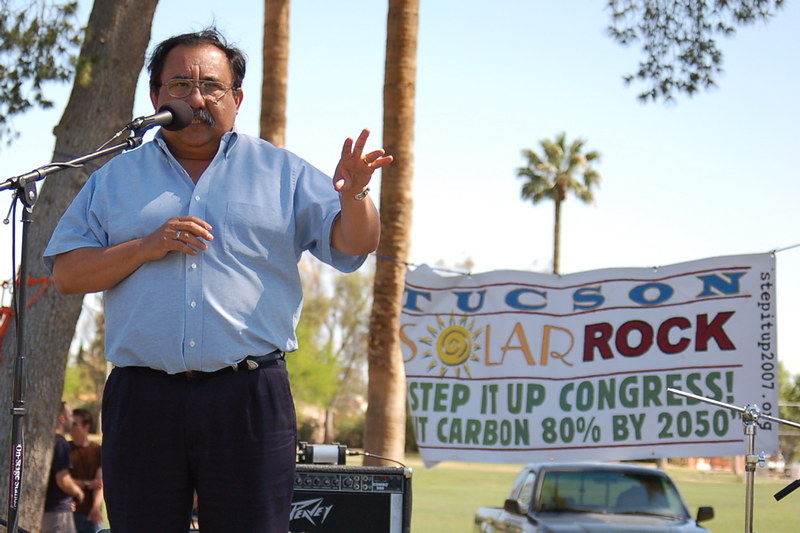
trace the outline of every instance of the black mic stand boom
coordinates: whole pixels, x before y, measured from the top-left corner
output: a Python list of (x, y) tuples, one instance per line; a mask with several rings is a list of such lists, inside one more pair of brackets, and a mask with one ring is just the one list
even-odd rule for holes
[[(10, 178), (0, 185), (0, 191), (7, 190), (15, 191), (12, 202), (20, 201), (23, 205), (22, 220), (22, 237), (19, 272), (14, 293), (16, 344), (12, 391), (12, 404), (11, 408), (12, 422), (7, 523), (0, 519), (0, 525), (5, 525), (8, 533), (27, 532), (18, 528), (19, 508), (25, 458), (24, 438), (22, 430), (22, 419), (25, 414), (24, 389), (25, 333), (26, 283), (28, 256), (28, 230), (32, 220), (33, 208), (38, 197), (36, 183), (49, 175), (68, 168), (78, 168), (90, 161), (122, 151), (137, 147), (142, 144), (144, 131), (156, 124), (148, 124), (141, 128), (132, 130), (132, 134), (123, 142), (110, 146), (105, 146), (89, 154), (64, 162), (54, 162), (22, 175)], [(110, 140), (117, 138), (118, 134)]]

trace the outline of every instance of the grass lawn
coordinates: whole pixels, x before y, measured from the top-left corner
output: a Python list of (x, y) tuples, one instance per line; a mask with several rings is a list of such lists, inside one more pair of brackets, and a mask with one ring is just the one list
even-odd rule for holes
[[(466, 533), (472, 531), (474, 511), (481, 506), (501, 506), (514, 479), (522, 464), (498, 464), (445, 462), (427, 470), (417, 456), (407, 456), (407, 465), (413, 469), (412, 483), (413, 497), (411, 533)], [(729, 473), (704, 473), (678, 468), (668, 468), (668, 472), (676, 483), (693, 515), (701, 505), (714, 506), (716, 518), (703, 524), (714, 533), (740, 533), (745, 531), (745, 496), (746, 484), (742, 478)], [(800, 530), (800, 488), (779, 502), (772, 496), (789, 483), (792, 479), (774, 479), (759, 475), (754, 485), (753, 530), (758, 533), (795, 533)]]

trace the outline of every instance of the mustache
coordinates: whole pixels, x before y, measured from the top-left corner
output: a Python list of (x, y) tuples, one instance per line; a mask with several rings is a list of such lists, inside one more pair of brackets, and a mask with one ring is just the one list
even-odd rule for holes
[(215, 121), (212, 115), (205, 109), (196, 109), (193, 113), (193, 119), (198, 119), (208, 124), (209, 126), (214, 127), (215, 125)]

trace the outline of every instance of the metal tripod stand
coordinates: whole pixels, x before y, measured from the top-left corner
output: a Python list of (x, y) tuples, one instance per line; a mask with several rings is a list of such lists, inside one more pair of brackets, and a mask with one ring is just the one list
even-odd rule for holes
[[(755, 439), (759, 417), (800, 429), (800, 423), (792, 422), (761, 413), (757, 405), (748, 405), (743, 408), (682, 391), (677, 389), (667, 388), (667, 392), (682, 396), (742, 413), (742, 420), (744, 428), (744, 432), (747, 437), (747, 454), (745, 458), (746, 485), (745, 506), (745, 533), (753, 533), (753, 504), (755, 471), (758, 464), (764, 460), (760, 456), (755, 454)], [(799, 486), (800, 481), (797, 481), (776, 495), (776, 499), (780, 499)]]

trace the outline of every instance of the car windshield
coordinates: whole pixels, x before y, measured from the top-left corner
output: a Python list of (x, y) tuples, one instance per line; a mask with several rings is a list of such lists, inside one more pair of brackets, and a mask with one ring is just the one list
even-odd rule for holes
[(662, 476), (645, 473), (605, 470), (582, 470), (580, 471), (547, 471), (541, 474), (541, 485), (537, 508), (538, 512), (591, 512), (633, 514), (643, 514), (683, 518), (688, 518), (687, 511), (676, 489), (669, 479)]

